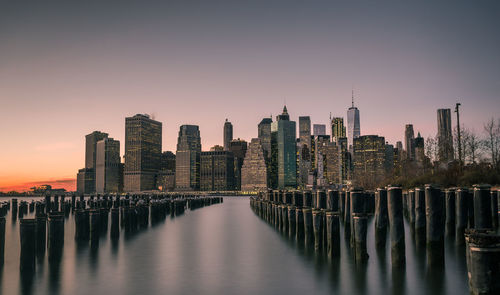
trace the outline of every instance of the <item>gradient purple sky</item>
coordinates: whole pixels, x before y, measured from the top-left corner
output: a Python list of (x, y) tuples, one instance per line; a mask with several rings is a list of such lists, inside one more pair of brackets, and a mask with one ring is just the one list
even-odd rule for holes
[(222, 143), (222, 129), (225, 117), (234, 124), (234, 136), (249, 140), (257, 135), (257, 125), (263, 117), (280, 112), (285, 100), (293, 121), (302, 115), (310, 115), (313, 123), (327, 124), (329, 115), (346, 116), (353, 86), (361, 117), (361, 134), (381, 134), (391, 143), (404, 138), (404, 124), (410, 123), (425, 136), (436, 134), (436, 108), (453, 108), (456, 101), (462, 102), (461, 122), (481, 133), (483, 123), (492, 117), (498, 117), (500, 104), (500, 2), (490, 1), (380, 1), (371, 4), (358, 1), (245, 1), (135, 1), (10, 1), (0, 4), (0, 134), (1, 142), (0, 165), (0, 190), (25, 188), (35, 182), (59, 181), (59, 186), (73, 188), (77, 169), (84, 167), (84, 135), (98, 129), (121, 141), (123, 154), (124, 118), (138, 113), (150, 113), (163, 123), (163, 150), (175, 150), (178, 129), (181, 124), (200, 124), (203, 150)]

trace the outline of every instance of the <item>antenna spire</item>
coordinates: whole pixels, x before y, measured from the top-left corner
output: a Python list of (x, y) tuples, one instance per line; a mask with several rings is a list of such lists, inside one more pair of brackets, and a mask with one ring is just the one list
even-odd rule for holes
[(354, 91), (352, 87), (352, 107), (354, 107)]

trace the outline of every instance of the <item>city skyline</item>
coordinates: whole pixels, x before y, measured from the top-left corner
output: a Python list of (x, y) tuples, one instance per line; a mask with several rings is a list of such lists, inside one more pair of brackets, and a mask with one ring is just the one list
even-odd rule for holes
[[(0, 157), (0, 191), (30, 187), (36, 184), (53, 184), (57, 187), (75, 187), (75, 171), (84, 165), (84, 135), (99, 130), (121, 142), (125, 143), (124, 118), (139, 113), (148, 113), (163, 124), (162, 141), (163, 151), (175, 151), (178, 128), (184, 124), (199, 125), (203, 150), (222, 142), (221, 130), (226, 117), (234, 124), (234, 137), (249, 141), (257, 136), (257, 125), (264, 117), (277, 116), (286, 100), (292, 122), (300, 116), (311, 116), (311, 124), (329, 124), (329, 114), (347, 119), (346, 111), (351, 103), (351, 89), (355, 91), (355, 104), (361, 112), (361, 135), (380, 135), (393, 144), (404, 139), (405, 124), (413, 124), (415, 132), (425, 137), (437, 135), (436, 109), (453, 108), (456, 102), (462, 103), (461, 123), (481, 134), (485, 122), (499, 113), (500, 37), (494, 32), (500, 25), (498, 3), (486, 1), (479, 6), (455, 1), (451, 10), (446, 4), (413, 3), (408, 5), (393, 3), (361, 9), (353, 4), (292, 4), (288, 5), (252, 3), (237, 7), (228, 3), (222, 8), (203, 4), (180, 7), (158, 4), (136, 7), (132, 4), (117, 6), (105, 4), (97, 8), (92, 4), (68, 7), (60, 3), (26, 7), (19, 3), (4, 4), (0, 10), (0, 80), (1, 94), (0, 135), (4, 140)], [(452, 112), (452, 127), (457, 123)]]

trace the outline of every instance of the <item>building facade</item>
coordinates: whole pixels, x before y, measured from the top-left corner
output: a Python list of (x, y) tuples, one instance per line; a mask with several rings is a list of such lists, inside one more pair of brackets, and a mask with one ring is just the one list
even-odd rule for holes
[(316, 136), (326, 135), (326, 125), (322, 124), (313, 124), (313, 135)]
[(236, 181), (236, 188), (238, 191), (241, 187), (241, 170), (246, 153), (247, 149), (247, 142), (238, 138), (239, 139), (233, 139), (230, 143), (229, 151), (233, 152), (234, 158), (234, 167), (235, 171), (234, 173)]
[(347, 114), (347, 126), (348, 146), (350, 151), (352, 150), (354, 139), (360, 136), (360, 114), (358, 108), (354, 106), (354, 99), (352, 96), (352, 106), (348, 109)]
[(283, 189), (286, 188), (294, 188), (297, 186), (296, 143), (296, 124), (294, 121), (290, 121), (286, 106), (284, 106), (282, 114), (277, 116), (277, 121), (273, 122), (271, 126), (271, 139), (272, 157), (271, 164), (272, 168), (271, 177), (275, 179), (272, 182), (275, 188)]
[(195, 125), (182, 125), (179, 132), (176, 155), (176, 174), (175, 178), (177, 190), (200, 190), (200, 168), (201, 146), (201, 140), (199, 127)]
[(133, 192), (156, 189), (156, 177), (160, 169), (160, 163), (162, 144), (162, 123), (151, 119), (149, 115), (141, 114), (125, 118), (125, 154), (124, 177), (124, 191), (129, 192)]
[(120, 183), (121, 177), (120, 172), (121, 168), (120, 151), (120, 142), (111, 138), (105, 138), (97, 142), (96, 149), (96, 193), (117, 193), (122, 191), (122, 184)]
[(413, 125), (408, 123), (405, 127), (405, 143), (406, 159), (409, 161), (414, 161), (415, 159), (415, 141)]
[(223, 141), (224, 149), (225, 151), (229, 151), (230, 142), (233, 140), (233, 125), (226, 118), (226, 120), (224, 124), (223, 135)]
[(241, 173), (241, 191), (264, 191), (268, 188), (267, 174), (267, 167), (261, 142), (259, 138), (253, 138), (250, 143), (248, 147), (242, 168)]
[(297, 153), (298, 177), (297, 179), (299, 187), (305, 187), (308, 181), (308, 177), (311, 170), (311, 159), (310, 155), (311, 147), (311, 121), (309, 116), (299, 116), (299, 140), (297, 144)]
[(438, 126), (437, 128), (438, 132), (437, 136), (438, 142), (438, 153), (439, 161), (444, 162), (448, 162), (454, 160), (453, 141), (451, 121), (451, 113), (450, 109), (437, 109), (437, 120)]
[(358, 186), (364, 187), (366, 189), (374, 189), (385, 177), (385, 156), (386, 154), (385, 141), (384, 137), (373, 135), (365, 135), (354, 139), (353, 154), (353, 183)]
[(201, 152), (200, 177), (200, 189), (204, 191), (225, 191), (234, 190), (235, 186), (234, 164), (235, 162), (233, 153), (229, 151), (221, 151), (213, 150), (215, 151)]
[(337, 142), (339, 138), (343, 138), (346, 137), (346, 129), (344, 125), (344, 121), (342, 117), (335, 117), (331, 119), (331, 137), (332, 141)]
[(78, 170), (77, 177), (77, 192), (83, 194), (87, 194), (94, 193), (95, 191), (95, 174), (93, 169), (83, 168)]

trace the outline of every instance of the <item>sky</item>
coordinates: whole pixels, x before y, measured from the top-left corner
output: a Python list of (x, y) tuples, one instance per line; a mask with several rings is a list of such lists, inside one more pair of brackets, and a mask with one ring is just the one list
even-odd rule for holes
[(47, 183), (74, 190), (77, 170), (84, 167), (85, 135), (95, 130), (106, 132), (122, 143), (121, 152), (123, 156), (125, 117), (145, 112), (163, 123), (163, 150), (175, 151), (179, 126), (183, 124), (200, 125), (203, 151), (222, 142), (222, 129), (226, 117), (234, 124), (234, 137), (249, 140), (257, 136), (257, 125), (262, 118), (279, 114), (285, 102), (292, 120), (308, 114), (314, 124), (327, 124), (329, 116), (345, 116), (354, 89), (355, 105), (360, 109), (361, 135), (374, 134), (384, 136), (390, 144), (403, 139), (405, 124), (411, 123), (424, 137), (436, 135), (438, 108), (453, 108), (458, 101), (462, 104), (460, 122), (481, 134), (484, 122), (500, 114), (500, 1), (173, 1), (0, 1), (0, 191), (23, 190), (37, 184)]

